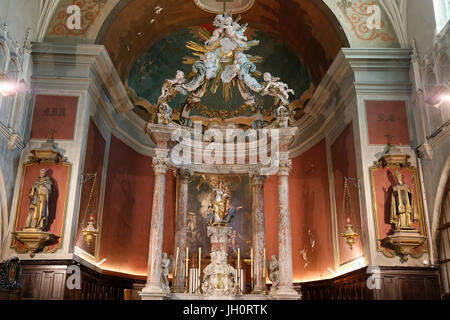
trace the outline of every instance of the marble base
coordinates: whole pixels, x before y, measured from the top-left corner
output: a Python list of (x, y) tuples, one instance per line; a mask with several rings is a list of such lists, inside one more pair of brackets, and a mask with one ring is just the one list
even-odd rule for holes
[(268, 300), (271, 298), (267, 295), (257, 294), (251, 294), (231, 296), (217, 295), (205, 296), (193, 294), (176, 293), (172, 293), (168, 299), (175, 300), (230, 300), (234, 300), (232, 301), (241, 300)]
[(165, 300), (169, 299), (170, 295), (169, 293), (164, 292), (160, 286), (147, 286), (140, 292), (139, 293), (141, 300)]
[(300, 294), (295, 290), (292, 288), (285, 288), (281, 287), (276, 290), (270, 291), (269, 296), (271, 301), (272, 300), (301, 300), (302, 298), (301, 294)]

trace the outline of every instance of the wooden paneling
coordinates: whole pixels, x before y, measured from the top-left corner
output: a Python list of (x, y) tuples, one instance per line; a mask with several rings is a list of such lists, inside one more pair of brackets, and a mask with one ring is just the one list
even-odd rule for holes
[(415, 300), (419, 299), (424, 300), (440, 300), (439, 279), (438, 268), (385, 267), (380, 267), (380, 272), (377, 276), (380, 280), (380, 289), (369, 289), (366, 284), (371, 274), (367, 273), (367, 268), (363, 268), (332, 279), (297, 284), (297, 290), (301, 290), (303, 295), (303, 300)]
[(65, 299), (76, 300), (124, 300), (124, 289), (132, 289), (134, 280), (125, 278), (118, 276), (102, 274), (83, 265), (79, 265), (81, 273), (81, 289), (77, 289), (69, 290), (66, 284), (68, 276), (67, 271), (67, 267), (77, 263), (70, 260), (62, 261), (21, 261), (23, 269), (21, 284), (22, 284), (21, 299), (28, 300), (61, 300)]

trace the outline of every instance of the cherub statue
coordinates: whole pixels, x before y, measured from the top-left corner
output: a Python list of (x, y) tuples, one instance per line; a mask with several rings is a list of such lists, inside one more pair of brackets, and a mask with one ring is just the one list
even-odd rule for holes
[(234, 22), (232, 17), (231, 16), (227, 16), (226, 18), (225, 16), (223, 23), (223, 27), (225, 31), (226, 36), (233, 41), (238, 45), (241, 47), (245, 47), (248, 39), (243, 34), (241, 31), (241, 26), (236, 22)]
[(161, 94), (159, 98), (158, 99), (158, 104), (160, 104), (168, 102), (174, 96), (175, 96), (177, 91), (183, 94), (186, 94), (185, 90), (182, 86), (185, 82), (186, 81), (185, 76), (183, 71), (178, 70), (176, 73), (176, 77), (173, 79), (166, 79), (162, 87)]
[(168, 257), (167, 253), (164, 252), (162, 255), (161, 262), (161, 270), (162, 268), (161, 275), (161, 286), (164, 290), (165, 292), (170, 293), (170, 289), (168, 277), (169, 273), (172, 271), (173, 265), (173, 258), (172, 256)]
[(200, 57), (204, 64), (206, 69), (206, 79), (211, 79), (216, 77), (218, 66), (216, 62), (217, 56), (218, 56), (217, 51), (214, 52), (208, 51)]
[(269, 272), (269, 279), (272, 283), (271, 290), (271, 292), (275, 292), (278, 288), (279, 284), (279, 264), (278, 259), (276, 255), (272, 255), (271, 260), (267, 260), (267, 265)]
[(210, 46), (220, 39), (224, 31), (224, 23), (225, 17), (224, 19), (223, 15), (220, 14), (216, 16), (214, 21), (213, 24), (216, 28), (213, 33), (212, 37), (208, 40), (205, 43), (206, 46)]
[(261, 92), (261, 95), (270, 95), (279, 98), (283, 105), (289, 105), (289, 93), (294, 94), (293, 90), (288, 88), (288, 85), (280, 81), (279, 82), (280, 78), (276, 77), (272, 77), (270, 73), (267, 72), (263, 75), (265, 83), (265, 86)]

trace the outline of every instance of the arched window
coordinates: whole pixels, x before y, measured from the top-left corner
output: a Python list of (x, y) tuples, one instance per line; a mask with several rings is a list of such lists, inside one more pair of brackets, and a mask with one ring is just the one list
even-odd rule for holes
[(439, 240), (439, 260), (441, 280), (441, 285), (442, 289), (443, 299), (450, 299), (450, 193), (449, 191), (450, 187), (450, 183), (447, 182), (446, 188), (442, 202), (440, 222), (439, 233), (440, 231)]
[(433, 0), (434, 9), (435, 13), (436, 25), (436, 32), (439, 33), (450, 19), (450, 0)]
[[(9, 96), (3, 97), (0, 107), (0, 121), (3, 125), (8, 126), (9, 124), (10, 116), (14, 106), (15, 96), (11, 95)], [(11, 59), (8, 64), (7, 71), (6, 69), (6, 74), (8, 81), (15, 82), (17, 81), (19, 75), (18, 73), (19, 69), (18, 64), (14, 59)]]

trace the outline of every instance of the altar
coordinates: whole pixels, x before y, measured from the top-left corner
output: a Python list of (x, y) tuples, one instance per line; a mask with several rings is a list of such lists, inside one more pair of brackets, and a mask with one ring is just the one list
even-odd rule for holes
[[(149, 266), (146, 286), (140, 294), (142, 299), (299, 299), (301, 295), (293, 289), (291, 233), (288, 184), (288, 178), (292, 165), (287, 148), (293, 141), (297, 128), (290, 125), (295, 113), (289, 105), (289, 95), (294, 94), (293, 90), (277, 78), (266, 72), (261, 83), (255, 78), (258, 73), (255, 64), (263, 58), (245, 54), (251, 47), (259, 45), (259, 40), (248, 41), (245, 35), (247, 24), (239, 25), (238, 20), (226, 12), (215, 17), (213, 33), (202, 30), (199, 35), (205, 40), (203, 44), (190, 41), (186, 45), (197, 58), (186, 58), (185, 63), (191, 63), (193, 72), (187, 79), (182, 71), (177, 71), (175, 78), (165, 80), (157, 104), (158, 115), (147, 123), (145, 130), (157, 146), (153, 160), (155, 180), (149, 252)], [(251, 126), (244, 126), (238, 122), (213, 120), (191, 116), (209, 89), (209, 94), (219, 94), (218, 87), (222, 85), (225, 102), (230, 99), (233, 87), (237, 87), (246, 108), (252, 109)], [(278, 247), (279, 257), (274, 256), (269, 263), (265, 248), (264, 183), (268, 175), (278, 175), (279, 185), (279, 236)], [(175, 256), (168, 257), (162, 250), (164, 223), (164, 201), (165, 177), (169, 169), (175, 170), (177, 179), (177, 209), (175, 243)], [(272, 114), (265, 114), (257, 96), (268, 96), (273, 98)], [(180, 95), (188, 96), (180, 111), (175, 113), (176, 106), (170, 105), (172, 99)], [(267, 285), (267, 280), (271, 282), (270, 291)], [(169, 286), (169, 275), (173, 276)]]

